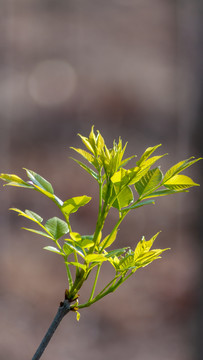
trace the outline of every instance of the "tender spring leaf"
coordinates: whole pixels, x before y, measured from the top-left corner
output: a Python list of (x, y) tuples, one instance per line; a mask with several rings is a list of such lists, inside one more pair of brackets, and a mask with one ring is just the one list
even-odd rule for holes
[[(85, 258), (85, 254), (86, 256), (84, 249), (82, 249), (82, 248), (71, 241), (66, 241), (64, 245), (65, 249), (66, 249), (65, 252), (68, 250), (69, 247), (71, 251), (72, 250), (71, 252), (75, 251), (78, 254), (83, 258)], [(66, 244), (66, 248), (65, 246)]]
[(141, 178), (139, 182), (135, 183), (135, 188), (140, 196), (151, 192), (159, 185), (161, 181), (163, 176), (159, 168), (157, 167), (156, 169), (150, 170)]
[(159, 147), (162, 145), (160, 144), (158, 145), (157, 145), (153, 147), (148, 147), (143, 154), (140, 159), (137, 163), (138, 167), (139, 166), (148, 159), (153, 152)]
[(118, 257), (124, 254), (125, 253), (127, 249), (130, 249), (127, 247), (126, 247), (119, 249), (115, 249), (108, 252), (105, 252), (105, 256), (106, 258), (118, 256)]
[(43, 220), (43, 218), (39, 215), (34, 212), (29, 210), (25, 210), (25, 213), (30, 217), (36, 220), (36, 221), (41, 223)]
[(155, 249), (157, 250), (152, 250), (146, 253), (145, 253), (137, 259), (135, 261), (134, 266), (138, 268), (147, 266), (148, 265), (153, 261), (161, 257), (159, 256), (165, 251), (169, 249)]
[(141, 240), (137, 245), (134, 252), (134, 260), (138, 259), (142, 254), (148, 252), (151, 248), (153, 244), (160, 232), (159, 232), (155, 234), (150, 240), (146, 241), (144, 235)]
[(70, 236), (73, 241), (78, 243), (76, 244), (78, 245), (82, 248), (89, 248), (93, 246), (94, 246), (94, 241), (91, 239), (86, 237), (82, 237), (79, 233), (74, 232), (70, 232)]
[(68, 265), (72, 265), (76, 267), (78, 267), (84, 270), (85, 272), (87, 267), (85, 264), (82, 264), (78, 262), (67, 262)]
[(144, 201), (136, 202), (130, 206), (121, 210), (121, 212), (123, 212), (134, 209), (141, 207), (145, 205), (150, 205), (155, 203), (154, 200), (142, 200)]
[(178, 190), (177, 188), (177, 190), (173, 189), (175, 190), (165, 189), (160, 189), (162, 190), (157, 190), (143, 197), (146, 198), (155, 197), (164, 196), (168, 195), (175, 194), (183, 192), (189, 192), (186, 190), (181, 190), (183, 189)]
[(3, 172), (0, 176), (0, 180), (1, 178), (2, 180), (7, 182), (9, 184), (4, 184), (7, 185), (19, 187), (29, 188), (33, 189), (33, 186), (24, 181), (19, 177), (17, 175), (11, 174), (3, 174)]
[(171, 190), (180, 190), (189, 188), (193, 186), (199, 186), (199, 184), (196, 184), (190, 177), (183, 175), (175, 175), (172, 177), (164, 183), (164, 186), (170, 189)]
[(81, 239), (83, 240), (79, 241), (79, 246), (80, 244), (81, 248), (86, 248), (84, 249), (89, 248), (90, 248), (95, 245), (94, 241), (91, 240), (86, 238), (87, 239)]
[(68, 218), (70, 215), (70, 214), (74, 213), (82, 206), (86, 205), (91, 199), (92, 198), (87, 196), (83, 195), (85, 196), (74, 197), (65, 201), (63, 204), (63, 205), (61, 208), (61, 210), (66, 217)]
[(42, 231), (34, 230), (36, 229), (25, 228), (23, 227), (22, 229), (32, 232), (37, 234), (48, 238), (53, 240), (53, 237), (52, 237), (46, 233)]
[(15, 208), (10, 208), (10, 210), (14, 211), (18, 213), (19, 213), (19, 215), (24, 217), (40, 225), (41, 225), (41, 221), (43, 220), (40, 216), (33, 212), (28, 210), (24, 210), (26, 211), (24, 212), (19, 209)]
[(89, 162), (92, 164), (95, 164), (95, 157), (86, 151), (79, 148), (69, 147), (81, 155)]
[(58, 249), (52, 246), (47, 246), (42, 249), (44, 249), (58, 254), (64, 256), (64, 254)]
[(76, 232), (70, 232), (70, 235), (71, 239), (77, 242), (81, 240), (82, 240), (82, 238), (80, 234)]
[(73, 251), (73, 247), (72, 249), (68, 244), (65, 243), (63, 246), (63, 250), (66, 255), (68, 256), (73, 253), (74, 249)]
[(69, 229), (67, 224), (66, 222), (62, 220), (57, 217), (53, 217), (46, 222), (45, 227), (53, 236), (55, 240), (57, 240), (62, 236), (68, 233)]
[(100, 254), (88, 254), (87, 256), (86, 254), (85, 261), (88, 263), (93, 262), (97, 262), (101, 263), (102, 262), (107, 261), (107, 259), (104, 255)]
[(88, 150), (91, 151), (95, 156), (94, 148), (93, 148), (89, 139), (79, 134), (78, 134), (80, 137), (82, 141)]
[(99, 155), (100, 157), (103, 148), (105, 144), (104, 140), (99, 131), (97, 131), (98, 133), (96, 141), (97, 145), (97, 155)]
[(33, 183), (35, 185), (39, 188), (43, 190), (44, 190), (49, 193), (54, 194), (53, 188), (51, 184), (45, 179), (38, 174), (33, 171), (26, 169), (25, 168), (27, 175)]
[(100, 244), (101, 251), (106, 248), (107, 248), (112, 245), (112, 244), (116, 239), (117, 234), (117, 230), (114, 230), (112, 233), (105, 237), (103, 241)]
[(134, 266), (134, 256), (129, 254), (127, 255), (120, 261), (119, 265), (119, 269), (122, 271), (127, 270)]
[(123, 207), (127, 207), (133, 200), (134, 199), (132, 191), (130, 187), (128, 186), (124, 187), (120, 192), (120, 187), (115, 185), (114, 184), (113, 194), (112, 192), (113, 197), (116, 197), (115, 201), (113, 202), (112, 206), (118, 209), (119, 210), (123, 208)]
[(175, 175), (176, 175), (185, 169), (192, 165), (198, 161), (202, 159), (203, 158), (194, 159), (196, 160), (190, 160), (195, 158), (193, 157), (191, 157), (191, 158), (181, 161), (176, 164), (169, 169), (166, 173), (163, 180), (163, 184), (173, 177)]

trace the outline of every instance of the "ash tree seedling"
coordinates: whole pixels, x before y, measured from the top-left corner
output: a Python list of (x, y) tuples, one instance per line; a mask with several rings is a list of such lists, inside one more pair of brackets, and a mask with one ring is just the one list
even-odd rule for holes
[[(61, 302), (56, 315), (52, 323), (35, 354), (33, 360), (39, 359), (63, 317), (70, 311), (75, 312), (78, 321), (80, 317), (79, 309), (88, 307), (114, 291), (140, 268), (145, 267), (155, 260), (160, 258), (161, 254), (168, 249), (155, 249), (151, 247), (158, 236), (159, 232), (146, 241), (144, 235), (132, 250), (128, 245), (119, 249), (111, 248), (116, 240), (119, 227), (129, 212), (134, 211), (140, 207), (153, 204), (157, 197), (170, 195), (188, 191), (189, 187), (198, 186), (189, 176), (183, 175), (182, 171), (199, 161), (202, 158), (194, 159), (193, 157), (179, 162), (171, 167), (164, 175), (161, 170), (156, 164), (165, 155), (154, 155), (154, 152), (162, 145), (157, 145), (146, 149), (140, 159), (135, 162), (135, 155), (124, 158), (127, 143), (123, 146), (121, 138), (109, 149), (99, 131), (95, 134), (93, 126), (88, 138), (79, 134), (86, 149), (76, 148), (70, 148), (82, 157), (84, 161), (72, 159), (98, 183), (99, 197), (99, 203), (98, 214), (94, 233), (90, 235), (83, 235), (71, 228), (71, 218), (74, 213), (90, 202), (91, 198), (87, 195), (75, 197), (63, 201), (55, 194), (51, 183), (32, 170), (25, 169), (28, 180), (24, 180), (13, 174), (1, 174), (0, 178), (5, 181), (7, 185), (25, 188), (39, 192), (53, 201), (60, 210), (63, 219), (56, 216), (44, 221), (40, 215), (30, 210), (23, 211), (16, 208), (10, 208), (38, 227), (24, 229), (46, 238), (51, 243), (43, 249), (59, 255), (64, 263), (68, 279), (65, 291), (65, 299)], [(114, 270), (114, 277), (105, 285), (101, 291), (97, 292), (96, 288), (101, 268), (106, 262), (110, 263)], [(88, 278), (94, 268), (97, 268), (88, 301), (79, 304), (79, 292), (83, 284)], [(111, 208), (116, 208), (118, 216), (117, 220), (112, 226), (111, 232), (107, 235), (103, 236), (104, 225)], [(133, 167), (126, 167), (131, 160)]]

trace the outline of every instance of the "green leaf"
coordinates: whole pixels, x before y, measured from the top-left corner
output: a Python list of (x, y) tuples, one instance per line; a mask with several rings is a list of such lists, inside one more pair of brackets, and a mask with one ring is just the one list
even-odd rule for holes
[(6, 185), (19, 187), (29, 188), (33, 189), (33, 186), (24, 181), (19, 177), (17, 175), (11, 174), (3, 174), (3, 172), (0, 176), (0, 180), (1, 178), (4, 182), (5, 181), (9, 183), (4, 185)]
[(128, 206), (133, 200), (133, 194), (131, 188), (128, 186), (124, 187), (123, 190), (120, 191), (120, 186), (118, 186), (114, 185), (114, 188), (112, 194), (113, 198), (116, 197), (115, 201), (113, 202), (112, 206), (118, 209), (119, 210), (123, 208), (124, 207)]
[(78, 134), (81, 139), (83, 143), (89, 151), (90, 151), (94, 154), (95, 154), (94, 149), (91, 144), (90, 140), (86, 137), (82, 136), (83, 135)]
[(134, 266), (138, 268), (147, 266), (148, 265), (153, 261), (161, 257), (159, 256), (165, 251), (169, 249), (155, 249), (157, 250), (152, 250), (144, 254), (137, 259), (136, 258)]
[(119, 268), (121, 271), (125, 271), (129, 269), (134, 266), (134, 256), (130, 254), (126, 255), (119, 263)]
[(85, 272), (87, 267), (87, 266), (78, 262), (68, 262), (66, 263), (80, 268), (84, 270)]
[(83, 195), (85, 196), (74, 197), (65, 201), (63, 204), (63, 206), (61, 208), (62, 213), (64, 214), (66, 218), (69, 218), (70, 214), (74, 213), (82, 206), (86, 205), (91, 199), (92, 198), (87, 196)]
[(190, 160), (195, 158), (193, 157), (191, 157), (191, 158), (181, 161), (176, 164), (169, 169), (166, 173), (163, 180), (163, 184), (173, 177), (175, 175), (176, 175), (185, 169), (192, 165), (198, 161), (202, 159), (203, 158), (194, 159), (196, 160)]
[(106, 248), (112, 245), (112, 244), (116, 239), (117, 234), (117, 230), (114, 230), (112, 233), (105, 237), (103, 241), (101, 242), (99, 246), (101, 250), (101, 251)]
[(76, 244), (78, 245), (82, 248), (89, 248), (93, 246), (94, 246), (94, 241), (92, 241), (92, 239), (86, 237), (82, 237), (79, 233), (74, 232), (70, 232), (70, 236), (73, 241), (78, 243)]
[(151, 248), (153, 244), (160, 232), (160, 231), (154, 235), (150, 240), (146, 241), (144, 235), (141, 240), (137, 245), (134, 252), (134, 260), (138, 259), (142, 254), (148, 252)]
[(160, 144), (158, 145), (157, 145), (153, 147), (148, 147), (143, 154), (140, 159), (136, 164), (139, 166), (140, 166), (144, 163), (142, 162), (145, 162), (156, 149), (162, 145)]
[(175, 194), (183, 192), (189, 192), (186, 190), (175, 190), (164, 189), (160, 190), (157, 190), (143, 197), (146, 198), (155, 197), (164, 196), (168, 195)]
[(123, 255), (126, 251), (126, 250), (130, 248), (127, 247), (126, 247), (119, 249), (115, 249), (110, 251), (106, 253), (105, 252), (105, 257), (107, 258), (117, 256)]
[(67, 224), (66, 222), (62, 220), (57, 217), (53, 217), (46, 222), (45, 227), (53, 236), (55, 240), (57, 240), (62, 236), (68, 233), (69, 229)]
[(49, 238), (53, 240), (53, 237), (52, 237), (46, 233), (41, 231), (35, 230), (36, 229), (25, 228), (23, 227), (22, 229), (32, 232), (45, 237)]
[(64, 254), (58, 249), (52, 246), (47, 246), (42, 249), (44, 249), (58, 254), (64, 256)]
[(74, 249), (69, 246), (69, 245), (65, 243), (63, 246), (63, 250), (66, 255), (68, 256), (73, 253)]
[(70, 235), (71, 239), (77, 242), (81, 240), (82, 240), (82, 238), (80, 234), (76, 232), (70, 232)]
[(36, 221), (41, 223), (43, 220), (43, 218), (39, 215), (34, 212), (29, 210), (25, 210), (25, 213), (31, 218), (35, 220), (36, 220)]
[(33, 212), (28, 210), (24, 210), (26, 211), (24, 212), (19, 209), (15, 208), (10, 208), (10, 210), (14, 211), (19, 213), (19, 215), (24, 217), (40, 225), (41, 221), (43, 220), (40, 216)]
[(102, 151), (103, 148), (105, 144), (104, 140), (99, 131), (96, 132), (98, 132), (96, 140), (97, 148), (96, 146), (97, 154), (97, 155), (101, 155)]
[(150, 205), (155, 203), (154, 200), (142, 200), (144, 201), (136, 202), (130, 206), (121, 210), (123, 212), (133, 209), (135, 209), (141, 207), (145, 205)]
[(185, 189), (189, 188), (193, 186), (199, 186), (199, 184), (196, 184), (190, 177), (183, 175), (175, 175), (172, 177), (164, 183), (164, 186), (170, 189), (170, 190), (174, 190)]
[(25, 168), (28, 177), (29, 177), (33, 184), (37, 186), (36, 187), (46, 191), (47, 192), (51, 194), (54, 194), (54, 192), (51, 184), (45, 179), (38, 174), (33, 171), (26, 169)]
[(79, 241), (79, 246), (80, 244), (81, 248), (90, 248), (95, 245), (94, 241), (91, 240), (86, 238), (87, 239), (81, 239), (83, 240)]
[(163, 176), (159, 168), (157, 167), (156, 169), (150, 170), (141, 178), (139, 182), (135, 183), (135, 188), (140, 196), (151, 192), (159, 185), (161, 181)]
[(85, 260), (87, 263), (94, 262), (98, 262), (100, 263), (107, 260), (105, 256), (101, 254), (88, 254), (87, 256), (86, 254)]
[(95, 157), (86, 151), (79, 148), (69, 147), (81, 155), (89, 162), (92, 164), (95, 164)]
[(83, 258), (85, 258), (85, 253), (83, 249), (79, 246), (74, 243), (71, 242), (73, 241), (66, 241), (64, 246), (64, 248), (66, 244), (67, 245), (66, 248), (65, 247), (66, 251), (68, 249), (67, 247), (68, 247), (74, 251), (78, 254)]

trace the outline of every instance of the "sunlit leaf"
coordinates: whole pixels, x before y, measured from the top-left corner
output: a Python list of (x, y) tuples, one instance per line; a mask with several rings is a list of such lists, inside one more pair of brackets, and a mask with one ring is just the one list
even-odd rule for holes
[(39, 188), (43, 190), (44, 190), (49, 193), (54, 194), (54, 192), (51, 184), (45, 179), (38, 174), (33, 171), (26, 169), (25, 168), (28, 177), (29, 177), (33, 184), (37, 186)]
[(68, 233), (69, 229), (67, 224), (66, 222), (62, 220), (57, 217), (53, 217), (46, 222), (45, 227), (53, 236), (55, 240), (57, 240), (62, 236)]
[(138, 259), (140, 255), (141, 255), (149, 251), (151, 248), (153, 244), (160, 232), (159, 232), (155, 234), (150, 240), (146, 241), (144, 235), (141, 240), (142, 241), (139, 241), (135, 249), (134, 254), (134, 260)]
[(52, 237), (46, 233), (41, 231), (35, 230), (36, 229), (24, 228), (25, 227), (21, 228), (30, 232), (36, 233), (37, 234), (48, 238), (53, 240), (53, 237)]
[(183, 175), (175, 175), (172, 177), (164, 183), (164, 186), (172, 190), (186, 189), (191, 187), (194, 186), (199, 186), (199, 184), (196, 184), (190, 177)]
[(159, 168), (157, 167), (156, 169), (150, 170), (141, 178), (139, 182), (135, 183), (135, 187), (139, 195), (141, 196), (148, 193), (152, 192), (160, 183), (163, 177), (161, 172)]
[(87, 256), (86, 254), (85, 260), (87, 263), (94, 262), (98, 262), (100, 263), (107, 260), (105, 256), (101, 254), (88, 254)]
[(133, 194), (131, 188), (128, 186), (124, 187), (123, 190), (120, 191), (120, 190), (119, 186), (114, 185), (114, 188), (112, 194), (113, 197), (116, 197), (115, 201), (113, 202), (112, 206), (120, 210), (121, 209), (124, 207), (127, 207), (133, 200)]
[(89, 162), (92, 164), (96, 163), (95, 162), (95, 157), (86, 151), (79, 148), (69, 147), (81, 155)]
[(3, 174), (3, 172), (0, 176), (0, 180), (1, 178), (4, 182), (5, 181), (9, 183), (4, 185), (6, 185), (20, 187), (29, 188), (33, 189), (33, 186), (24, 181), (19, 177), (17, 175), (11, 174)]
[(87, 196), (83, 195), (85, 196), (74, 197), (65, 201), (63, 204), (63, 205), (61, 208), (61, 210), (66, 217), (68, 218), (70, 215), (70, 214), (74, 213), (82, 206), (86, 205), (91, 199), (92, 198)]
[(84, 270), (85, 272), (87, 268), (87, 266), (78, 262), (68, 262), (66, 263), (80, 268)]
[(43, 218), (39, 215), (34, 212), (29, 210), (25, 210), (25, 213), (31, 218), (35, 220), (36, 220), (36, 221), (41, 223), (43, 220)]
[(64, 256), (64, 254), (58, 249), (52, 246), (47, 246), (42, 249), (44, 249), (58, 254)]
[[(15, 208), (10, 208), (10, 210), (17, 212), (19, 215), (24, 217), (38, 224), (40, 224), (43, 219), (40, 216), (33, 212), (26, 210), (24, 213), (22, 210)], [(33, 215), (34, 213), (35, 215), (35, 216)]]
[(123, 271), (123, 270), (127, 270), (133, 266), (134, 266), (134, 256), (130, 254), (126, 255), (119, 263), (119, 269)]
[(166, 173), (163, 180), (163, 184), (164, 184), (175, 175), (176, 175), (190, 166), (198, 161), (202, 159), (203, 158), (194, 159), (196, 160), (190, 160), (195, 158), (194, 157), (191, 157), (191, 158), (181, 161), (176, 164), (169, 169)]
[(112, 245), (112, 244), (116, 239), (117, 234), (117, 230), (114, 230), (112, 233), (105, 237), (103, 241), (101, 242), (99, 246), (100, 246), (101, 250), (103, 250), (103, 249), (107, 248)]
[(67, 248), (68, 247), (74, 251), (82, 257), (85, 258), (85, 253), (84, 251), (80, 246), (76, 245), (78, 243), (74, 243), (70, 241), (66, 241), (64, 247), (66, 244), (66, 250)]
[(85, 137), (79, 134), (78, 134), (80, 137), (82, 141), (88, 150), (92, 152), (94, 154), (95, 154), (94, 150), (88, 138)]
[(76, 232), (70, 232), (70, 235), (71, 239), (77, 242), (81, 240), (82, 240), (82, 238), (80, 234)]
[(163, 189), (161, 190), (157, 190), (143, 197), (146, 198), (157, 197), (161, 196), (165, 196), (173, 194), (175, 194), (183, 192), (189, 192), (186, 190), (179, 189), (175, 190), (175, 189), (173, 190), (167, 189)]
[(137, 165), (139, 166), (148, 159), (153, 152), (159, 147), (162, 145), (160, 144), (158, 145), (157, 145), (153, 147), (148, 147), (145, 151), (141, 157), (139, 161), (137, 161)]
[(141, 207), (145, 205), (150, 205), (155, 203), (154, 200), (145, 200), (135, 203), (128, 207), (121, 210), (121, 212), (123, 212), (134, 209)]

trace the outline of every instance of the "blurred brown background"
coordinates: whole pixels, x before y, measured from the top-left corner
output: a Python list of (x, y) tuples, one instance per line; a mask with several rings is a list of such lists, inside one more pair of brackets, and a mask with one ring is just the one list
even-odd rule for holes
[[(162, 143), (161, 153), (169, 152), (169, 156), (162, 161), (163, 171), (174, 163), (193, 155), (197, 157), (202, 155), (202, 46), (202, 5), (200, 1), (142, 0), (0, 0), (0, 171), (17, 174), (24, 177), (23, 167), (34, 170), (52, 182), (56, 194), (64, 200), (74, 196), (89, 195), (96, 199), (72, 217), (73, 229), (84, 234), (93, 232), (97, 211), (97, 188), (92, 179), (69, 158), (73, 153), (68, 146), (81, 146), (77, 133), (88, 135), (92, 124), (101, 131), (109, 147), (119, 137), (128, 142), (127, 155), (136, 153), (139, 157), (147, 147)], [(156, 200), (156, 207), (141, 208), (127, 217), (119, 233), (118, 246), (128, 245), (133, 247), (143, 234), (148, 238), (161, 229), (162, 233), (157, 240), (157, 247), (171, 247), (171, 251), (164, 253), (163, 259), (138, 272), (116, 292), (89, 308), (81, 311), (81, 321), (77, 323), (74, 314), (69, 314), (63, 321), (43, 356), (43, 360), (115, 359), (138, 360), (202, 360), (202, 286), (202, 221), (201, 188), (193, 188), (190, 193)], [(60, 257), (40, 249), (49, 244), (47, 240), (21, 230), (26, 221), (7, 211), (9, 207), (27, 208), (40, 214), (46, 219), (56, 214), (54, 206), (41, 195), (22, 189), (1, 187), (0, 194), (1, 255), (0, 304), (0, 360), (30, 360), (56, 311), (66, 286), (66, 276)], [(195, 181), (202, 182), (201, 163), (186, 171)], [(105, 265), (100, 282), (105, 283), (111, 270)], [(81, 293), (81, 301), (85, 301), (89, 287), (88, 283)], [(107, 228), (116, 219), (113, 211)]]

